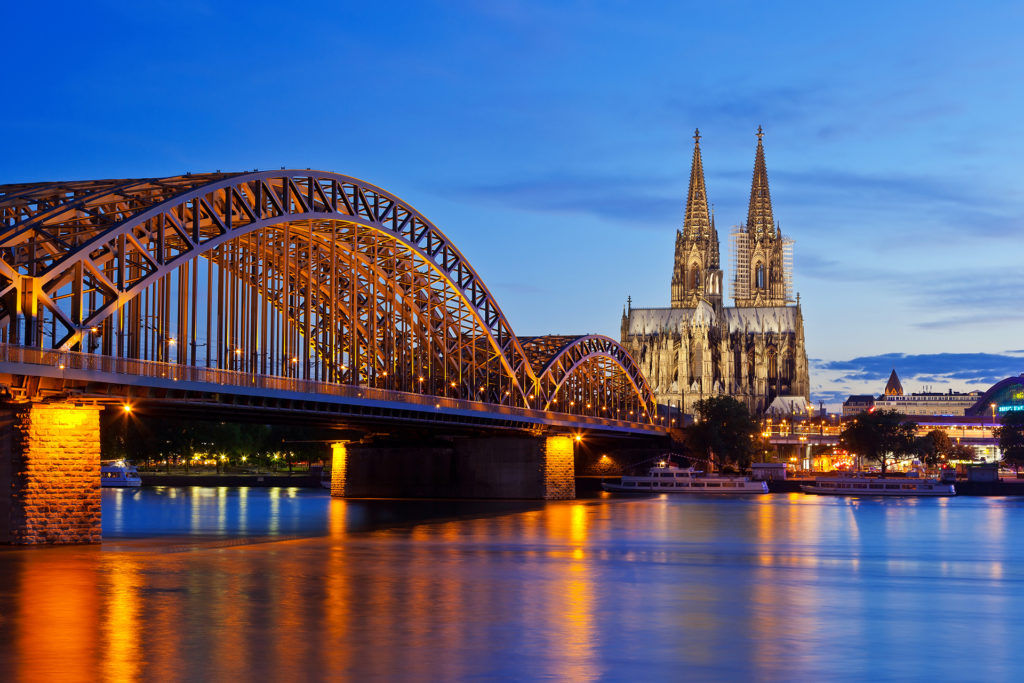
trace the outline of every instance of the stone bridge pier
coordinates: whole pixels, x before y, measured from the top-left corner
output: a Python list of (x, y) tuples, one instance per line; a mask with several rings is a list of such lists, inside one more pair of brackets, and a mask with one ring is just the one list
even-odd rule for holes
[(539, 436), (455, 437), (426, 444), (387, 442), (365, 444), (340, 442), (332, 444), (332, 468), (331, 495), (338, 497), (418, 497), (558, 500), (575, 498), (574, 439), (567, 435), (543, 435)]
[(101, 540), (101, 507), (99, 407), (50, 402), (17, 404), (0, 407), (0, 543), (20, 544), (97, 543)]

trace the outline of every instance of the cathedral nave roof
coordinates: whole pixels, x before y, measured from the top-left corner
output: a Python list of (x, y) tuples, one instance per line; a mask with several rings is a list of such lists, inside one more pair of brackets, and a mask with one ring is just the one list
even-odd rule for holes
[(729, 333), (738, 332), (760, 332), (789, 333), (796, 332), (798, 326), (797, 319), (797, 306), (781, 306), (777, 307), (728, 307), (723, 310), (728, 326)]

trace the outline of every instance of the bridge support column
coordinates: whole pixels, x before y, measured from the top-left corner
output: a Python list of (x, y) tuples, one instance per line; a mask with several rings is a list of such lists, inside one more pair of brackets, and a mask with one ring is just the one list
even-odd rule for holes
[(0, 410), (0, 543), (37, 544), (96, 543), (101, 540), (101, 520), (99, 407), (56, 403), (34, 403)]
[(543, 498), (547, 500), (558, 500), (575, 499), (574, 440), (568, 436), (549, 436), (545, 438), (543, 454), (543, 467), (542, 474)]
[(348, 459), (347, 444), (344, 442), (331, 443), (332, 455), (331, 484), (330, 489), (332, 497), (345, 497), (347, 493), (346, 480), (346, 474)]
[(520, 436), (464, 437), (460, 436), (413, 442), (391, 440), (372, 443), (333, 444), (331, 496), (344, 497), (476, 498), (550, 500), (575, 498), (574, 440), (567, 436)]

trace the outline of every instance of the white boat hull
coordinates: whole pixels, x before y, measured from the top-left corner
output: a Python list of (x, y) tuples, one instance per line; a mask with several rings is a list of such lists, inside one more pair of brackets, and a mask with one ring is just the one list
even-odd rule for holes
[(761, 494), (768, 493), (767, 483), (763, 482), (747, 482), (745, 486), (711, 487), (685, 486), (681, 485), (665, 487), (643, 486), (628, 486), (604, 482), (601, 486), (605, 491), (619, 493), (655, 493), (688, 494)]
[(101, 479), (101, 487), (106, 488), (141, 487), (141, 480), (125, 480)]
[(820, 495), (900, 497), (921, 497), (956, 496), (954, 485), (933, 480), (923, 480), (905, 479), (895, 480), (873, 479), (841, 479), (839, 480), (817, 480), (812, 484), (802, 484), (801, 489), (804, 493)]

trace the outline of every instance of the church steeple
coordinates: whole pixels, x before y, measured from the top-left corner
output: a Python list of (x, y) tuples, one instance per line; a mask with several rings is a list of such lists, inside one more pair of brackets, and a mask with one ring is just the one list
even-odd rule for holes
[(701, 153), (699, 128), (693, 136), (695, 141), (692, 159), (689, 187), (683, 225), (683, 237), (691, 239), (708, 238), (710, 231), (710, 224), (707, 197)]
[(714, 304), (721, 301), (721, 274), (719, 270), (719, 245), (713, 222), (709, 214), (700, 143), (699, 128), (694, 135), (694, 145), (689, 186), (682, 230), (677, 232), (671, 295), (672, 307), (695, 307), (701, 299), (708, 299)]
[(775, 229), (762, 139), (764, 134), (762, 127), (759, 125), (757, 133), (758, 138), (746, 227), (751, 236), (764, 235), (774, 236)]
[(763, 144), (764, 129), (760, 125), (756, 132), (757, 142), (747, 221), (733, 233), (736, 273), (734, 281), (734, 296), (737, 307), (764, 306), (771, 307), (787, 305), (791, 300), (791, 241), (782, 235), (780, 227), (774, 222)]

